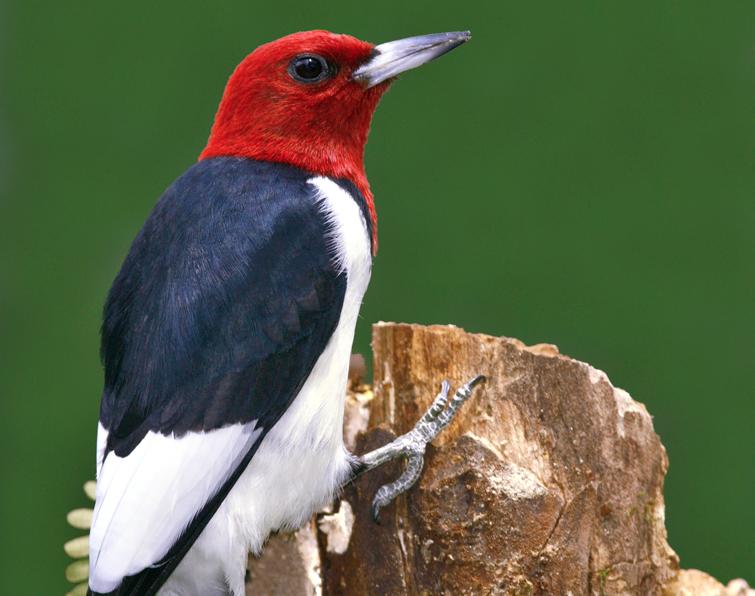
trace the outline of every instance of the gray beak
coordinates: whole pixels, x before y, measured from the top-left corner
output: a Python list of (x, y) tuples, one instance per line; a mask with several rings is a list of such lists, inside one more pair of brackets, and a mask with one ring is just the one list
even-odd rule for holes
[(459, 31), (424, 35), (397, 40), (376, 46), (370, 59), (355, 70), (351, 77), (356, 81), (365, 84), (367, 88), (374, 86), (403, 72), (420, 66), (448, 52), (472, 38), (469, 31)]

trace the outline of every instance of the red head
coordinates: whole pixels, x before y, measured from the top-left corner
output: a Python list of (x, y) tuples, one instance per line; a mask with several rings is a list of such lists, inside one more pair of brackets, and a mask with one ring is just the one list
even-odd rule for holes
[(221, 156), (242, 156), (260, 160), (287, 163), (314, 173), (351, 180), (365, 197), (373, 223), (373, 247), (376, 248), (376, 217), (373, 200), (364, 170), (363, 155), (372, 116), (380, 98), (398, 72), (417, 66), (466, 41), (468, 34), (444, 34), (414, 38), (376, 46), (350, 36), (321, 31), (311, 31), (293, 34), (259, 47), (243, 60), (229, 79), (214, 122), (208, 143), (199, 159)]

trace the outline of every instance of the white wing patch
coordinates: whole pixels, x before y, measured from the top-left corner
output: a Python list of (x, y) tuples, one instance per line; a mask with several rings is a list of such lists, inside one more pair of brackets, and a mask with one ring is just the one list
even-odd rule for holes
[[(159, 561), (168, 551), (195, 516), (229, 477), (261, 432), (253, 423), (237, 424), (207, 432), (189, 432), (179, 438), (150, 432), (128, 456), (121, 458), (111, 452), (105, 458), (99, 470), (97, 497), (90, 537), (90, 587), (97, 592), (110, 592), (116, 588), (125, 576), (135, 574)], [(102, 428), (98, 434), (98, 449), (100, 440), (106, 433)]]
[(335, 256), (335, 264), (338, 270), (347, 272), (349, 283), (358, 286), (357, 292), (364, 293), (371, 272), (371, 249), (365, 220), (361, 210), (352, 196), (334, 181), (326, 177), (312, 177), (307, 182), (316, 188), (315, 199), (328, 225), (327, 238), (329, 248)]
[(98, 422), (98, 426), (96, 444), (96, 478), (99, 479), (100, 473), (102, 467), (105, 450), (107, 442), (108, 432), (101, 423)]

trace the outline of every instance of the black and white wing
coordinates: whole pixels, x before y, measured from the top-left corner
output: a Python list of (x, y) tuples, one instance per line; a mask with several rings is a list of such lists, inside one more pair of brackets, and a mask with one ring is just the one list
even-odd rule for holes
[(327, 245), (327, 223), (319, 211), (306, 173), (291, 167), (236, 158), (214, 158), (194, 165), (166, 191), (134, 242), (107, 299), (101, 343), (106, 378), (100, 417), (97, 499), (91, 535), (90, 588), (94, 594), (153, 594), (162, 585), (198, 536), (252, 458), (259, 443), (297, 395), (340, 320), (346, 281), (336, 268)]

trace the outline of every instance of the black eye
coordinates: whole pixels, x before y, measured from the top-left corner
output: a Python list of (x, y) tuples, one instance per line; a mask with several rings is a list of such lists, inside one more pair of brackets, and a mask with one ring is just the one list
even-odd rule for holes
[(312, 54), (303, 54), (295, 57), (291, 62), (288, 69), (289, 73), (295, 80), (305, 83), (311, 83), (320, 81), (328, 77), (331, 73), (331, 69), (328, 63), (323, 57)]

